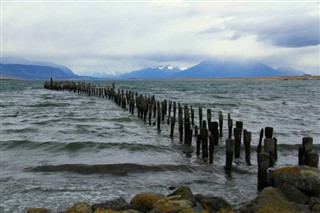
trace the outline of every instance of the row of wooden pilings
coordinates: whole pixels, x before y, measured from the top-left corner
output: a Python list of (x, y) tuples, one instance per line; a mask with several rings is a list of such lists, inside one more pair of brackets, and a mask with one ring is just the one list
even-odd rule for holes
[[(160, 102), (156, 100), (154, 95), (150, 96), (146, 96), (132, 91), (116, 90), (114, 83), (108, 87), (102, 87), (83, 82), (63, 81), (46, 81), (44, 85), (45, 89), (58, 90), (66, 90), (91, 96), (95, 96), (112, 100), (117, 104), (124, 109), (128, 109), (133, 116), (136, 108), (138, 117), (142, 119), (150, 125), (157, 125), (157, 129), (160, 133), (162, 123), (170, 124), (170, 137), (173, 138), (177, 118), (178, 122), (179, 141), (187, 145), (192, 145), (192, 137), (196, 137), (196, 155), (201, 155), (204, 160), (208, 159), (209, 163), (213, 163), (214, 146), (218, 145), (219, 138), (223, 137), (223, 114), (219, 111), (218, 121), (212, 121), (211, 109), (207, 109), (207, 120), (203, 119), (202, 108), (198, 108), (199, 126), (195, 125), (194, 116), (195, 110), (187, 105), (182, 107), (180, 103), (164, 100)], [(278, 158), (277, 149), (277, 140), (273, 135), (273, 127), (266, 127), (260, 131), (259, 143), (257, 149), (258, 173), (258, 189), (261, 190), (267, 186), (267, 172), (268, 168), (273, 167)], [(233, 121), (228, 113), (228, 136), (226, 140), (226, 155), (225, 170), (229, 173), (232, 169), (233, 158), (240, 158), (240, 150), (243, 137), (245, 156), (246, 165), (251, 165), (250, 153), (251, 147), (251, 133), (243, 128), (243, 121), (235, 121), (235, 128), (233, 128)], [(314, 167), (318, 167), (319, 157), (317, 153), (312, 152), (313, 140), (311, 137), (304, 137), (302, 145), (299, 150), (299, 165), (306, 165)], [(178, 112), (178, 116), (176, 118), (176, 112)], [(152, 122), (153, 118), (156, 121)]]

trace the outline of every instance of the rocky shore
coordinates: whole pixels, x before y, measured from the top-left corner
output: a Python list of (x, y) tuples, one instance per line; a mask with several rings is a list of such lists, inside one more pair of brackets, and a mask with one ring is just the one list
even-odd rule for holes
[[(182, 186), (174, 189), (170, 188), (173, 191), (167, 195), (151, 192), (143, 192), (136, 194), (129, 203), (121, 197), (95, 204), (91, 204), (87, 202), (79, 202), (62, 212), (65, 213), (155, 213), (212, 213), (230, 213), (234, 212), (245, 213), (272, 213), (270, 212), (296, 213), (305, 212), (320, 213), (320, 169), (302, 166), (294, 166), (292, 167), (284, 167), (276, 169), (270, 169), (268, 173), (268, 182), (269, 186), (265, 188), (259, 193), (255, 199), (249, 201), (240, 208), (236, 209), (223, 198), (214, 195), (214, 191), (211, 195), (194, 194), (188, 186)], [(54, 211), (44, 208), (29, 208), (26, 213), (53, 213)]]

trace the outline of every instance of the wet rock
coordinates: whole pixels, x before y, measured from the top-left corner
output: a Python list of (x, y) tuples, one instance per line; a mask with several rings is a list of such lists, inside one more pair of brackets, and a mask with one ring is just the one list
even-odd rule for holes
[(206, 196), (200, 195), (199, 194), (195, 196), (195, 200), (200, 203), (204, 210), (206, 210), (209, 212), (215, 212), (222, 211), (229, 212), (233, 212), (232, 206), (224, 199), (220, 197), (209, 195), (204, 195)]
[(51, 213), (51, 211), (45, 208), (29, 208), (27, 211), (27, 213)]
[(313, 212), (320, 212), (320, 198), (318, 197), (311, 197), (309, 200), (310, 211)]
[(241, 213), (262, 213), (277, 212), (281, 212), (286, 213), (284, 212), (297, 213), (302, 213), (304, 212), (302, 208), (297, 204), (293, 202), (289, 202), (287, 198), (283, 195), (279, 189), (272, 187), (265, 187), (260, 193), (253, 201), (251, 201), (240, 208), (239, 211)]
[(297, 203), (304, 204), (308, 202), (308, 197), (301, 192), (300, 190), (293, 186), (286, 183), (281, 186), (278, 187), (281, 191), (286, 197), (289, 201), (295, 202)]
[(176, 196), (180, 196), (180, 199), (183, 200), (188, 200), (193, 204), (195, 201), (193, 194), (190, 188), (186, 186), (182, 186), (180, 187), (168, 195), (167, 196), (167, 197)]
[(284, 184), (286, 183), (295, 187), (305, 193), (309, 196), (320, 196), (320, 169), (316, 168), (301, 166), (295, 166), (293, 167), (285, 167), (273, 170), (271, 170), (268, 174), (268, 180), (269, 184), (278, 188)]
[(161, 199), (163, 199), (165, 196), (163, 194), (155, 193), (139, 193), (134, 196), (130, 202), (130, 204), (134, 205), (135, 209), (136, 209), (142, 212), (147, 212), (151, 210), (154, 203)]
[(192, 208), (192, 202), (188, 200), (181, 199), (180, 196), (172, 196), (159, 200), (153, 204), (153, 209), (161, 212), (170, 213), (178, 213), (176, 212), (185, 213), (192, 213), (194, 212)]
[(106, 209), (111, 209), (117, 211), (119, 211), (127, 209), (133, 209), (134, 207), (134, 206), (129, 204), (123, 197), (121, 197), (107, 201), (103, 203), (97, 204), (93, 204), (92, 206), (92, 210), (94, 211), (99, 207)]
[(105, 209), (101, 207), (99, 207), (95, 209), (94, 213), (122, 213), (120, 211), (116, 211), (111, 209)]
[(66, 213), (91, 213), (93, 212), (91, 208), (91, 205), (89, 203), (85, 202), (80, 202), (76, 204), (70, 208), (63, 212)]

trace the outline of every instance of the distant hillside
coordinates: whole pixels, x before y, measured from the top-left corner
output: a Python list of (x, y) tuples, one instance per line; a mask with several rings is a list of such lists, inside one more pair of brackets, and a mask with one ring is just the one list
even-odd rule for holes
[(76, 75), (71, 72), (72, 73), (67, 73), (59, 68), (47, 66), (28, 65), (18, 64), (0, 64), (1, 68), (0, 78), (1, 77), (24, 79), (35, 79), (39, 80), (52, 78), (57, 79), (69, 79), (78, 78), (80, 77)]
[(206, 60), (184, 71), (174, 74), (169, 77), (176, 78), (237, 78), (256, 77), (260, 77), (283, 76), (300, 76), (306, 74), (306, 73), (288, 68), (284, 69), (284, 68), (277, 70), (267, 65), (260, 63), (253, 63), (231, 62), (222, 62), (214, 60)]
[(156, 66), (151, 68), (147, 68), (135, 71), (129, 72), (131, 73), (126, 73), (118, 76), (118, 78), (127, 79), (134, 79), (141, 78), (145, 79), (160, 78), (167, 78), (171, 76), (176, 73), (180, 72), (181, 71), (178, 67), (167, 65), (169, 66)]
[(55, 64), (50, 62), (49, 62), (31, 61), (20, 57), (7, 56), (5, 57), (0, 57), (2, 65), (3, 64), (16, 64), (27, 65), (42, 66), (53, 67), (57, 68), (61, 70), (68, 75), (73, 76), (74, 76), (74, 73), (68, 68), (64, 66)]

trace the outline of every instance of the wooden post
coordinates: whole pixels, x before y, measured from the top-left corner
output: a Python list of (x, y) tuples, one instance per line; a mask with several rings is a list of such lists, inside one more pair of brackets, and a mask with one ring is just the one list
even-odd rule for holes
[(203, 108), (199, 107), (199, 126), (201, 129), (202, 125), (202, 109)]
[(277, 146), (277, 138), (275, 137), (273, 137), (275, 149), (274, 152), (274, 161), (277, 161), (278, 157)]
[(190, 145), (191, 145), (192, 141), (192, 133), (191, 129), (190, 120), (189, 110), (187, 106), (187, 104), (184, 108), (184, 122), (185, 120), (184, 124), (185, 130), (184, 129), (185, 135), (185, 144)]
[(308, 161), (308, 166), (318, 168), (319, 161), (319, 157), (318, 154), (314, 152), (310, 152), (308, 155), (309, 163)]
[(200, 155), (201, 141), (201, 135), (200, 134), (195, 136), (197, 137), (196, 141), (196, 154), (199, 155)]
[(273, 136), (273, 128), (271, 127), (265, 127), (265, 137), (268, 138), (272, 138)]
[(174, 117), (176, 120), (176, 102), (174, 102), (173, 105), (173, 111)]
[(214, 147), (214, 141), (213, 137), (215, 136), (211, 135), (210, 134), (209, 147), (209, 163), (211, 164), (213, 163), (213, 159)]
[(175, 123), (175, 118), (173, 117), (171, 117), (171, 121), (170, 132), (170, 138), (173, 138), (174, 129)]
[(251, 145), (250, 147), (251, 139), (251, 132), (244, 130), (244, 140), (245, 152), (245, 156), (246, 162), (248, 166), (251, 166), (250, 155), (250, 149)]
[(210, 132), (211, 127), (210, 129), (211, 119), (211, 109), (207, 109), (207, 118), (208, 128)]
[(152, 115), (152, 105), (150, 102), (148, 105), (148, 113), (149, 125), (151, 125)]
[(302, 153), (303, 158), (302, 156), (302, 161), (303, 165), (309, 165), (309, 153), (312, 152), (313, 144), (313, 138), (311, 137), (303, 137), (302, 140), (302, 150), (301, 150), (303, 154)]
[(264, 133), (264, 129), (262, 128), (260, 132), (259, 143), (257, 149), (257, 153), (261, 153), (262, 149), (262, 141)]
[(238, 128), (234, 128), (234, 135), (235, 141), (234, 154), (235, 158), (240, 158), (240, 154), (241, 140), (241, 130)]
[(211, 129), (212, 130), (210, 130), (213, 137), (212, 136), (213, 145), (217, 146), (219, 141), (219, 133), (218, 126), (218, 122), (211, 122), (211, 126), (210, 124)]
[(163, 122), (165, 117), (166, 111), (165, 112), (166, 109), (166, 102), (165, 101), (167, 100), (165, 100), (161, 102), (162, 110), (162, 120)]
[(193, 127), (194, 125), (194, 110), (191, 105), (191, 123)]
[(233, 139), (226, 139), (226, 163), (225, 168), (228, 172), (229, 171), (232, 169), (233, 155), (234, 151), (232, 150), (234, 150), (234, 146), (235, 144)]
[(183, 142), (183, 127), (182, 112), (182, 108), (179, 102), (178, 105), (178, 116), (179, 132), (179, 141), (182, 142)]
[(195, 125), (195, 130), (194, 135), (197, 136), (198, 136), (198, 127), (199, 126)]
[(258, 190), (260, 191), (266, 187), (268, 186), (267, 181), (267, 171), (269, 167), (269, 154), (267, 153), (262, 152), (258, 154)]
[(228, 138), (231, 139), (232, 137), (232, 133), (233, 121), (230, 116), (230, 113), (228, 113)]
[(220, 137), (223, 137), (223, 118), (222, 111), (219, 111), (219, 123)]
[(274, 156), (275, 144), (273, 139), (271, 138), (265, 138), (264, 141), (264, 147), (265, 153), (268, 153), (269, 155), (269, 167), (273, 167), (274, 165)]
[(202, 157), (204, 158), (208, 158), (208, 131), (206, 126), (206, 122), (207, 121), (203, 120), (202, 127), (201, 126), (200, 131), (202, 146)]
[(161, 121), (161, 114), (160, 103), (158, 100), (157, 105), (157, 130), (160, 131), (161, 131), (160, 125)]

